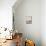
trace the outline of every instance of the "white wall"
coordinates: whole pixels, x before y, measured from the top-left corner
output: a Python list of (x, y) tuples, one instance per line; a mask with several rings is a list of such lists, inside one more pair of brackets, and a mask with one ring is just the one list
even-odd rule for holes
[(41, 3), (41, 37), (42, 39), (41, 38), (42, 42), (42, 46), (46, 46), (46, 0), (42, 0)]
[[(40, 39), (41, 41), (41, 33), (40, 35), (41, 31), (41, 1), (39, 0), (25, 0), (21, 3), (22, 4), (18, 6), (15, 10), (15, 15), (14, 13), (15, 17), (15, 27), (18, 31), (23, 33), (25, 38), (28, 37), (26, 38), (31, 39), (35, 41), (36, 42), (36, 46), (40, 46), (41, 42)], [(26, 24), (25, 20), (25, 16), (32, 16), (32, 24)]]
[[(16, 9), (15, 15), (17, 15), (17, 16), (15, 16), (15, 20), (17, 20), (17, 21), (15, 21), (16, 22), (16, 27), (18, 29), (18, 31), (23, 32), (24, 33), (24, 36), (28, 36), (26, 35), (26, 32), (27, 34), (30, 34), (31, 37), (30, 38), (32, 39), (33, 38), (37, 42), (38, 45), (40, 42), (37, 42), (38, 40), (40, 40), (40, 32), (41, 32), (41, 35), (42, 37), (41, 37), (42, 38), (41, 40), (42, 40), (42, 46), (46, 46), (46, 36), (45, 36), (46, 35), (46, 0), (41, 0), (43, 2), (41, 3), (42, 5), (41, 5), (42, 6), (41, 9), (40, 9), (40, 0), (30, 0), (29, 1), (27, 0), (27, 1), (24, 1), (24, 3), (21, 4), (20, 7), (19, 7)], [(0, 0), (0, 26), (7, 27), (11, 29), (12, 28), (12, 6), (13, 6), (13, 4), (16, 2), (16, 0)], [(32, 16), (32, 24), (27, 24), (25, 23), (25, 16)], [(42, 16), (40, 17), (40, 10), (42, 10)], [(40, 18), (41, 18), (41, 22), (40, 22)], [(41, 28), (40, 28), (40, 25), (41, 25)], [(28, 8), (30, 8), (28, 9)], [(16, 13), (16, 12), (18, 12)], [(20, 25), (22, 25), (20, 26)], [(17, 10), (18, 9), (18, 10)], [(41, 24), (40, 24), (41, 23)]]
[(0, 27), (6, 27), (10, 29), (12, 28), (12, 8), (13, 4), (17, 1), (15, 0), (0, 0)]

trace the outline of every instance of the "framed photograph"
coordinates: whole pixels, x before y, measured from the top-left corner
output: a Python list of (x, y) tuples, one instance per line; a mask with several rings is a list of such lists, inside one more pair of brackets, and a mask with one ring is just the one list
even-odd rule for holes
[(26, 24), (32, 24), (32, 16), (26, 16)]

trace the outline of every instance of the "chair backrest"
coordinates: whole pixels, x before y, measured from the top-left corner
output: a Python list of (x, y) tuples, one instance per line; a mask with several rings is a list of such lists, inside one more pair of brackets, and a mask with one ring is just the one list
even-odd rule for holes
[(15, 33), (15, 37), (16, 41), (15, 39), (16, 43), (16, 46), (21, 46), (22, 42), (22, 33)]

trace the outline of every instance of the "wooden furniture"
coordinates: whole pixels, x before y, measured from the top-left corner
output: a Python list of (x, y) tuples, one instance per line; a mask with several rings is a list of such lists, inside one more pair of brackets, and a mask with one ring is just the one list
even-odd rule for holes
[(14, 34), (13, 39), (15, 39), (16, 46), (21, 46), (22, 44), (22, 33), (15, 33), (15, 36)]
[(12, 40), (12, 35), (10, 36), (6, 36), (6, 40)]

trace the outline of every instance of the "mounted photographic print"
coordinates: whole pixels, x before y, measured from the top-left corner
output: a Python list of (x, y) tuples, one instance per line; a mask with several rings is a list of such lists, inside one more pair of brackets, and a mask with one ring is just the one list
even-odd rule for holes
[(26, 16), (26, 24), (32, 24), (32, 16)]

